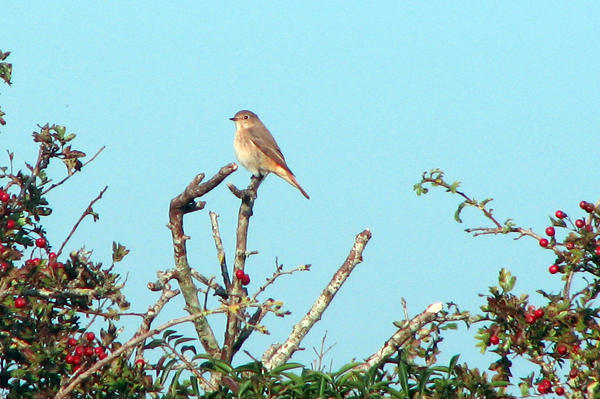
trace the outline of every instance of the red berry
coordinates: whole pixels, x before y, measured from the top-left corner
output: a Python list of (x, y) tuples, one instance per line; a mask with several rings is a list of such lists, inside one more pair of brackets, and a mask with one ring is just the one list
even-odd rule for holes
[(9, 201), (10, 197), (11, 196), (7, 193), (3, 191), (1, 192), (0, 193), (0, 201), (5, 203)]
[(47, 244), (47, 240), (45, 238), (41, 237), (37, 239), (36, 238), (35, 245), (39, 248), (45, 248)]
[(591, 213), (595, 211), (595, 207), (596, 208), (594, 204), (590, 203), (588, 203), (585, 209), (585, 210), (587, 213)]
[(25, 307), (27, 304), (27, 300), (23, 297), (17, 297), (15, 300), (15, 307), (20, 309), (21, 308)]
[(41, 262), (40, 258), (34, 258), (30, 259), (25, 262), (25, 266), (30, 267), (32, 267), (39, 266), (39, 265)]
[[(552, 384), (551, 383), (548, 379), (545, 379), (541, 381), (539, 385), (538, 390), (540, 390), (540, 388), (543, 388), (545, 392), (544, 393), (550, 392)], [(542, 393), (541, 390), (540, 392)]]
[(555, 228), (553, 227), (547, 227), (545, 231), (547, 235), (552, 237), (553, 236), (555, 235)]
[(71, 346), (76, 346), (78, 342), (77, 341), (75, 338), (69, 338), (69, 340), (67, 342), (68, 345)]
[(586, 224), (584, 220), (580, 219), (577, 219), (575, 222), (575, 226), (579, 228), (581, 228), (585, 227)]
[(106, 352), (102, 352), (98, 354), (98, 358), (101, 360), (107, 357), (108, 355), (107, 356)]
[(595, 253), (596, 255), (600, 256), (600, 246), (597, 246), (595, 249)]
[(496, 335), (492, 335), (489, 340), (490, 345), (498, 345), (500, 341), (499, 337)]
[(545, 314), (545, 313), (544, 309), (540, 308), (539, 308), (535, 310), (534, 314), (536, 318), (542, 318)]
[(8, 271), (10, 266), (7, 262), (0, 262), (0, 272), (2, 272), (3, 273)]
[(243, 270), (241, 269), (237, 269), (236, 271), (235, 269), (235, 274), (236, 278), (241, 280), (245, 274)]
[(101, 355), (100, 354), (105, 352), (105, 349), (102, 347), (96, 347), (95, 346), (94, 351), (97, 355)]
[(545, 238), (543, 238), (539, 240), (539, 245), (543, 247), (547, 247), (549, 243), (549, 241)]
[(80, 365), (82, 363), (82, 359), (81, 356), (76, 355), (73, 360), (73, 364), (78, 365)]
[(11, 230), (12, 229), (15, 227), (16, 223), (14, 220), (10, 219), (9, 219), (6, 224), (7, 229)]
[(84, 352), (85, 356), (92, 356), (94, 353), (94, 348), (90, 346), (85, 346), (84, 348)]
[(560, 219), (565, 218), (567, 216), (563, 211), (559, 210), (558, 209), (555, 213), (555, 216)]
[(67, 355), (65, 360), (67, 364), (73, 364), (74, 362), (74, 356), (70, 354)]
[(557, 344), (556, 350), (559, 355), (563, 356), (567, 354), (568, 350), (567, 346), (563, 344), (559, 344), (558, 346)]
[(251, 280), (249, 275), (245, 274), (244, 275), (241, 279), (241, 282), (244, 286), (249, 284)]
[(573, 242), (567, 242), (565, 245), (568, 250), (570, 250), (574, 249), (575, 245)]
[(56, 260), (57, 256), (58, 255), (54, 252), (50, 252), (48, 255), (49, 260)]
[(75, 353), (80, 356), (83, 356), (85, 353), (85, 348), (82, 346), (77, 346), (75, 350)]
[(573, 379), (577, 377), (578, 375), (578, 370), (576, 369), (571, 369), (569, 373), (569, 378)]
[(143, 367), (145, 364), (145, 360), (143, 359), (138, 359), (135, 361), (135, 365), (138, 366)]
[(564, 395), (565, 391), (565, 389), (561, 386), (555, 388), (555, 393), (559, 396), (560, 396)]
[(588, 204), (589, 203), (585, 201), (581, 201), (579, 204), (580, 208), (584, 210), (585, 210)]
[(560, 267), (557, 265), (551, 265), (549, 268), (550, 275), (551, 274), (555, 274), (559, 272), (560, 272)]
[(95, 334), (92, 332), (87, 332), (85, 336), (88, 341), (90, 341), (90, 342), (95, 340)]
[(525, 316), (525, 320), (527, 324), (533, 324), (535, 323), (537, 319), (536, 318), (533, 314), (529, 314)]

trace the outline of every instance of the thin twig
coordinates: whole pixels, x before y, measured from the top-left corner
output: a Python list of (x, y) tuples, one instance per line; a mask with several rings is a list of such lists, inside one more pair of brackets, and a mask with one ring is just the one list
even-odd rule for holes
[(42, 196), (46, 194), (53, 189), (63, 184), (69, 179), (76, 173), (81, 171), (81, 169), (93, 161), (105, 148), (105, 146), (103, 146), (97, 151), (95, 155), (90, 158), (87, 162), (83, 163), (81, 167), (73, 173), (68, 175), (59, 182), (51, 185), (51, 186), (42, 192)]
[[(156, 318), (165, 305), (169, 302), (169, 300), (178, 295), (181, 292), (178, 290), (172, 290), (169, 284), (166, 283), (161, 294), (161, 295), (154, 305), (149, 307), (148, 310), (143, 317), (142, 323), (134, 335), (136, 337), (147, 333), (150, 329), (152, 323)], [(141, 358), (142, 348), (144, 341), (141, 341), (136, 350), (136, 358)], [(130, 354), (128, 352), (127, 356)]]
[(265, 291), (268, 286), (274, 283), (276, 279), (284, 275), (290, 275), (297, 272), (302, 271), (310, 271), (311, 264), (307, 264), (295, 268), (288, 271), (283, 271), (282, 266), (276, 265), (276, 270), (270, 278), (268, 278), (266, 282), (258, 289), (252, 297), (252, 299), (256, 301), (259, 294)]
[(108, 187), (106, 186), (94, 200), (92, 200), (88, 206), (79, 219), (75, 224), (67, 237), (63, 242), (60, 247), (60, 248), (57, 252), (57, 258), (61, 253), (67, 243), (73, 235), (84, 218), (93, 211), (92, 207), (98, 200), (102, 198), (103, 195), (106, 191)]
[(217, 252), (217, 257), (220, 265), (222, 278), (227, 292), (230, 290), (231, 282), (228, 272), (225, 253), (221, 237), (220, 232), (218, 221), (218, 215), (214, 212), (210, 211), (209, 215), (211, 223), (213, 235)]
[(62, 399), (67, 397), (83, 380), (102, 368), (124, 353), (145, 340), (166, 330), (176, 325), (187, 322), (192, 322), (200, 318), (206, 317), (209, 314), (222, 312), (219, 310), (213, 310), (215, 311), (203, 312), (193, 314), (180, 318), (171, 320), (168, 322), (158, 327), (131, 339), (125, 343), (115, 351), (110, 353), (107, 357), (94, 363), (91, 367), (71, 380), (67, 385), (62, 387), (55, 397), (54, 399)]

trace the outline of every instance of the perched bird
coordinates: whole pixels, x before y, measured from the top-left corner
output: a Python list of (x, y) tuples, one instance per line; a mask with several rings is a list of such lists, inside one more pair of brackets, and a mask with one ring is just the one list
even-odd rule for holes
[(230, 120), (234, 121), (236, 125), (236, 131), (234, 141), (234, 147), (236, 156), (240, 163), (254, 175), (258, 177), (265, 176), (270, 172), (274, 173), (298, 189), (309, 200), (309, 196), (299, 184), (294, 175), (288, 166), (282, 153), (274, 138), (255, 113), (243, 109), (237, 113)]

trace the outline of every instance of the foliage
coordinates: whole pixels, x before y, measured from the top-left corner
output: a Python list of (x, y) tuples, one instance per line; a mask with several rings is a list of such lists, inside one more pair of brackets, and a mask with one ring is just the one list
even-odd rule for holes
[(517, 233), (519, 237), (533, 237), (541, 247), (553, 252), (556, 258), (548, 271), (563, 280), (563, 289), (558, 293), (548, 293), (542, 290), (537, 290), (547, 302), (544, 306), (537, 308), (529, 304), (529, 296), (525, 294), (517, 295), (512, 293), (516, 279), (508, 270), (502, 269), (499, 274), (499, 286), (491, 288), (481, 309), (483, 313), (473, 318), (473, 323), (486, 323), (478, 331), (479, 346), (483, 352), (490, 350), (500, 357), (489, 367), (496, 372), (493, 380), (511, 382), (513, 362), (509, 359), (523, 359), (535, 365), (540, 371), (520, 379), (519, 386), (522, 396), (553, 393), (573, 398), (596, 397), (600, 396), (600, 370), (597, 366), (597, 360), (600, 356), (600, 339), (599, 308), (596, 301), (600, 288), (600, 209), (598, 205), (585, 201), (579, 202), (580, 214), (578, 219), (572, 218), (560, 209), (555, 212), (544, 235), (518, 227), (510, 220), (501, 225), (487, 206), (491, 199), (479, 202), (458, 191), (459, 182), (450, 184), (445, 181), (441, 170), (437, 169), (423, 174), (422, 181), (414, 187), (418, 195), (427, 193), (427, 185), (446, 188), (448, 192), (459, 195), (464, 199), (456, 213), (458, 222), (460, 213), (467, 206), (478, 208), (494, 226), (466, 229), (475, 235)]
[[(119, 347), (117, 329), (110, 321), (97, 337), (89, 329), (99, 316), (106, 320), (118, 319), (117, 309), (126, 309), (129, 305), (122, 294), (118, 276), (112, 272), (112, 265), (107, 268), (90, 260), (90, 253), (82, 249), (60, 257), (67, 240), (55, 252), (40, 221), (52, 213), (45, 195), (62, 184), (82, 167), (83, 152), (72, 149), (71, 144), (76, 135), (67, 133), (65, 127), (54, 125), (44, 125), (32, 137), (39, 145), (38, 160), (24, 171), (13, 171), (13, 153), (8, 153), (11, 164), (0, 168), (0, 391), (6, 398), (30, 398), (53, 397), (66, 382)], [(72, 397), (106, 398), (118, 395), (131, 395), (148, 390), (147, 380), (139, 378), (140, 369), (128, 364), (124, 357), (103, 366), (102, 370), (91, 375), (73, 392)], [(55, 184), (46, 174), (47, 169), (54, 160), (61, 160), (67, 168), (67, 177)], [(2, 63), (0, 67), (0, 77), (10, 83), (10, 64)], [(90, 215), (96, 220), (98, 216), (90, 206), (82, 216)], [(9, 53), (0, 53), (0, 59), (4, 60)]]

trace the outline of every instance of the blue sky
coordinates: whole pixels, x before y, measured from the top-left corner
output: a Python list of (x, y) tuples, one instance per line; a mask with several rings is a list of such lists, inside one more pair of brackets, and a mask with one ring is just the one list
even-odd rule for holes
[[(542, 303), (534, 289), (559, 290), (560, 281), (546, 272), (553, 255), (528, 239), (514, 241), (509, 237), (470, 237), (462, 229), (486, 223), (473, 209), (465, 212), (462, 226), (452, 220), (459, 199), (438, 191), (419, 198), (411, 190), (423, 171), (438, 167), (476, 198), (494, 197), (493, 207), (500, 221), (511, 217), (519, 224), (542, 232), (556, 208), (576, 215), (579, 200), (595, 201), (599, 194), (595, 187), (600, 106), (600, 8), (596, 2), (557, 3), (535, 2), (416, 2), (386, 1), (353, 5), (346, 2), (176, 2), (63, 2), (0, 2), (0, 50), (12, 52), (13, 87), (0, 87), (0, 99), (8, 124), (0, 130), (0, 148), (16, 152), (18, 165), (32, 160), (37, 150), (29, 138), (37, 124), (56, 123), (79, 135), (75, 146), (90, 155), (105, 145), (107, 150), (81, 174), (49, 198), (56, 211), (47, 224), (51, 244), (58, 246), (91, 199), (107, 184), (109, 189), (95, 209), (101, 216), (99, 223), (84, 222), (69, 247), (93, 249), (95, 260), (109, 263), (112, 240), (125, 244), (132, 252), (116, 270), (129, 276), (126, 290), (135, 311), (144, 311), (158, 296), (145, 288), (157, 271), (172, 267), (172, 249), (166, 224), (168, 203), (200, 171), (210, 175), (234, 159), (232, 142), (235, 125), (227, 119), (243, 108), (256, 112), (275, 136), (297, 178), (312, 198), (308, 201), (283, 180), (271, 175), (261, 187), (251, 226), (249, 248), (260, 252), (247, 261), (253, 289), (273, 271), (276, 258), (288, 268), (310, 262), (313, 271), (285, 278), (266, 295), (284, 301), (293, 315), (283, 320), (271, 317), (264, 320), (273, 335), (252, 337), (246, 349), (258, 357), (271, 342), (282, 342), (345, 258), (357, 233), (369, 227), (374, 234), (360, 265), (303, 345), (308, 349), (293, 359), (310, 362), (325, 330), (335, 346), (329, 354), (337, 368), (353, 358), (367, 358), (395, 331), (392, 322), (402, 318), (401, 298), (406, 298), (411, 316), (437, 301), (455, 301), (462, 309), (477, 310), (502, 266), (518, 275), (517, 292), (531, 293), (534, 302)], [(219, 275), (207, 211), (217, 211), (231, 265), (238, 202), (224, 186), (207, 196), (208, 210), (188, 216), (185, 223), (192, 266), (208, 275)], [(474, 331), (450, 334), (443, 347), (446, 359), (459, 352), (486, 368), (491, 358), (478, 357), (470, 347)], [(241, 187), (248, 183), (249, 172), (240, 169), (227, 180)], [(182, 298), (174, 299), (167, 316), (184, 315)]]

